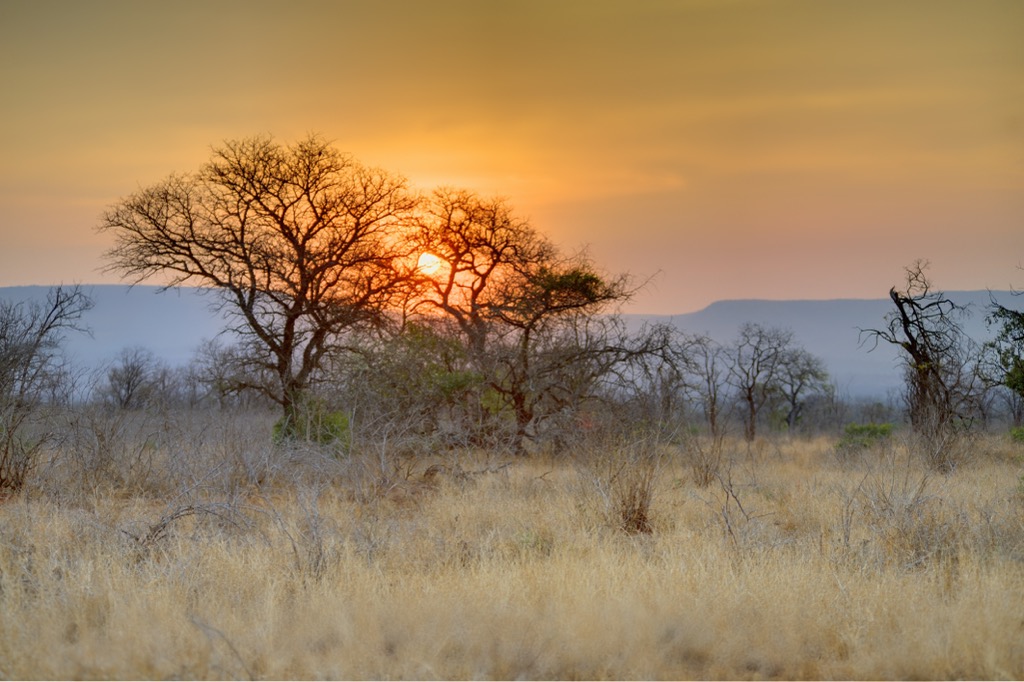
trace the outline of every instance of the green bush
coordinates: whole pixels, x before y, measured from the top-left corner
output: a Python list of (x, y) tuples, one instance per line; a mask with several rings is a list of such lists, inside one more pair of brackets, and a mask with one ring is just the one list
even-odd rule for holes
[(1024, 444), (1024, 427), (1012, 427), (1009, 432), (1010, 438), (1013, 442), (1017, 443)]
[(351, 437), (349, 419), (345, 413), (338, 411), (330, 411), (320, 400), (306, 399), (295, 411), (291, 417), (282, 417), (273, 426), (273, 441), (278, 444), (291, 440), (303, 441), (322, 445), (339, 444), (347, 448)]
[(863, 424), (851, 423), (846, 425), (844, 433), (837, 446), (838, 450), (847, 452), (865, 450), (887, 440), (892, 435), (893, 427), (892, 423), (869, 423)]

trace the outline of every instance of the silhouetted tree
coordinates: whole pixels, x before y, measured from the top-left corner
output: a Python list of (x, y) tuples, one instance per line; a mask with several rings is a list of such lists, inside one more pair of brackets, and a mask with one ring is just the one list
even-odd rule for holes
[(500, 309), (510, 303), (502, 296), (508, 292), (503, 283), (512, 280), (521, 280), (528, 268), (537, 266), (551, 259), (555, 252), (553, 245), (536, 232), (526, 221), (516, 216), (507, 202), (499, 199), (484, 199), (467, 190), (437, 189), (424, 207), (417, 236), (420, 250), (436, 255), (441, 260), (441, 268), (431, 275), (422, 277), (420, 295), (412, 304), (413, 313), (438, 312), (455, 325), (471, 354), (482, 354), (487, 346), (488, 336), (494, 333), (493, 323)]
[(435, 274), (422, 278), (422, 288), (411, 306), (412, 314), (441, 314), (465, 343), (471, 368), (479, 372), (513, 415), (516, 432), (514, 440), (519, 451), (540, 421), (579, 400), (584, 386), (592, 386), (597, 377), (636, 348), (624, 343), (613, 327), (595, 318), (631, 295), (626, 276), (604, 277), (584, 256), (566, 257), (524, 220), (516, 217), (505, 201), (483, 199), (468, 191), (438, 190), (427, 206), (419, 230), (420, 249), (435, 254), (443, 264)]
[(263, 136), (228, 142), (213, 150), (212, 159), (193, 174), (171, 176), (124, 199), (105, 212), (99, 229), (113, 233), (116, 245), (107, 253), (109, 268), (136, 282), (159, 276), (168, 285), (193, 284), (212, 288), (220, 292), (219, 305), (227, 310), (244, 345), (244, 359), (259, 379), (254, 386), (282, 406), (285, 426), (297, 418), (295, 413), (323, 360), (346, 331), (379, 322), (409, 279), (408, 251), (401, 237), (415, 203), (403, 180), (363, 166), (313, 135), (287, 147)]
[[(965, 307), (956, 304), (941, 292), (933, 291), (925, 273), (927, 262), (918, 261), (906, 269), (906, 287), (902, 291), (894, 287), (890, 289), (890, 298), (896, 308), (886, 316), (887, 328), (865, 330), (877, 343), (879, 339), (899, 347), (903, 352), (905, 380), (905, 399), (911, 424), (916, 433), (941, 442), (951, 431), (964, 426), (975, 412), (981, 388), (980, 363), (981, 351), (963, 331), (962, 321), (969, 314)], [(932, 465), (946, 470), (955, 463), (944, 454), (944, 448), (937, 448), (932, 455)]]

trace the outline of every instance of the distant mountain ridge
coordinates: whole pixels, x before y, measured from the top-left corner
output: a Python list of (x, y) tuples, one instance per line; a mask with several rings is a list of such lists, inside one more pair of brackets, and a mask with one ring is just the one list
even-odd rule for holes
[[(99, 285), (81, 285), (82, 290), (93, 300), (93, 308), (83, 316), (82, 323), (91, 334), (68, 332), (65, 337), (65, 349), (71, 362), (88, 367), (95, 367), (114, 358), (125, 347), (143, 346), (172, 366), (187, 364), (202, 341), (216, 337), (225, 327), (225, 319), (211, 309), (211, 291), (192, 287), (183, 287), (163, 291), (155, 286)], [(0, 300), (26, 301), (31, 300), (44, 301), (51, 287), (40, 286), (0, 287)]]
[[(673, 315), (624, 315), (629, 326), (635, 329), (646, 323), (667, 323), (687, 332), (705, 334), (724, 344), (731, 342), (745, 321), (792, 330), (797, 343), (823, 359), (843, 395), (854, 397), (884, 397), (888, 391), (898, 388), (901, 382), (896, 349), (881, 343), (872, 351), (870, 339), (862, 339), (859, 330), (884, 327), (884, 317), (893, 307), (888, 298), (776, 301), (750, 299), (718, 301), (697, 312)], [(82, 285), (82, 289), (94, 300), (94, 308), (84, 315), (83, 323), (93, 332), (89, 335), (71, 332), (65, 338), (65, 349), (72, 362), (91, 368), (113, 359), (124, 347), (142, 346), (171, 365), (186, 364), (202, 341), (215, 338), (225, 327), (225, 318), (211, 308), (216, 293), (197, 288), (183, 287), (162, 292), (156, 286)], [(967, 333), (979, 341), (991, 337), (983, 318), (991, 297), (989, 291), (945, 291), (950, 300), (973, 309), (973, 315), (964, 323)], [(44, 300), (50, 287), (34, 286), (30, 287), (0, 287), (0, 300)], [(1006, 291), (992, 291), (991, 296), (1003, 304), (1016, 309), (1024, 308), (1024, 300)]]
[[(735, 339), (741, 325), (747, 322), (792, 330), (795, 342), (824, 361), (841, 393), (852, 397), (884, 397), (889, 391), (900, 388), (902, 379), (898, 366), (898, 349), (883, 342), (875, 345), (870, 335), (862, 334), (860, 330), (885, 329), (885, 315), (895, 307), (889, 298), (874, 299), (849, 299), (777, 301), (750, 299), (718, 301), (697, 312), (667, 316), (626, 315), (632, 327), (653, 322), (667, 323), (687, 332), (705, 334), (721, 343), (728, 343)], [(967, 334), (979, 342), (992, 337), (984, 318), (992, 297), (1008, 307), (1024, 306), (1024, 300), (1015, 299), (1009, 291), (949, 291), (944, 294), (958, 305), (965, 305), (973, 313), (962, 323)]]

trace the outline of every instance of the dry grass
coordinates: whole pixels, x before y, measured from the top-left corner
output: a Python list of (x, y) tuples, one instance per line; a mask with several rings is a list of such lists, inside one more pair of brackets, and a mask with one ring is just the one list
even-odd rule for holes
[[(668, 448), (657, 456), (644, 520), (650, 532), (625, 532), (613, 496), (629, 494), (606, 462), (589, 467), (557, 457), (504, 463), (465, 453), (392, 466), (377, 454), (364, 460), (292, 459), (297, 474), (285, 475), (279, 461), (262, 464), (274, 480), (256, 485), (250, 461), (273, 460), (264, 453), (225, 453), (241, 462), (229, 471), (211, 464), (205, 477), (197, 461), (177, 462), (186, 472), (173, 495), (166, 475), (156, 485), (135, 481), (130, 496), (103, 489), (58, 494), (43, 484), (0, 504), (0, 678), (1024, 678), (1024, 499), (1020, 486), (1022, 451), (1003, 442), (979, 442), (977, 460), (944, 478), (897, 444), (844, 463), (832, 455), (832, 441), (820, 440), (725, 444), (721, 473), (711, 485), (696, 486), (689, 458)], [(202, 441), (219, 453), (226, 446)]]

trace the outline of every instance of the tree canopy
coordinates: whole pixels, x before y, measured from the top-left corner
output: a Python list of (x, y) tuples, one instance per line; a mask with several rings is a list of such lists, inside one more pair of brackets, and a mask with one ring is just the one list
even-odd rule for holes
[(168, 285), (193, 284), (215, 288), (221, 295), (219, 300), (236, 322), (234, 329), (244, 340), (248, 352), (242, 354), (254, 386), (284, 407), (286, 418), (341, 333), (358, 326), (379, 323), (410, 279), (409, 246), (400, 238), (402, 229), (409, 224), (416, 201), (401, 178), (362, 165), (314, 135), (292, 145), (282, 145), (265, 136), (231, 141), (213, 150), (212, 158), (195, 173), (171, 176), (124, 199), (104, 213), (100, 229), (114, 234), (116, 244), (108, 253), (109, 268), (136, 282), (160, 275)]

